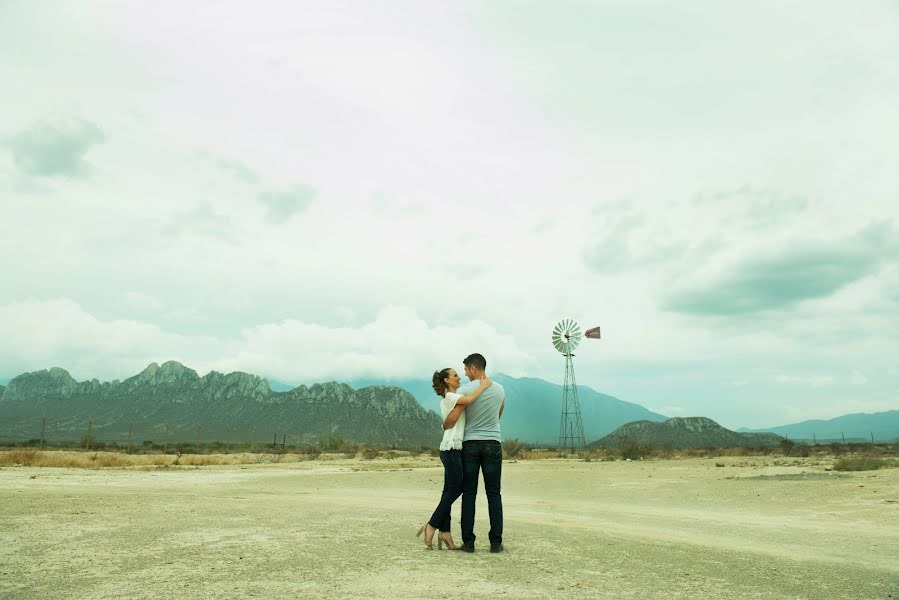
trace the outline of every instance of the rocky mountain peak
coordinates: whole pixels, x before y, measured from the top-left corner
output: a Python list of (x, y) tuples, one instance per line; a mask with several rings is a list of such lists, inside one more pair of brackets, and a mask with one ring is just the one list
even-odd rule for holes
[(151, 362), (143, 371), (137, 375), (141, 380), (146, 381), (152, 379), (156, 374), (160, 368), (159, 364), (155, 362)]
[(58, 367), (51, 367), (47, 372), (50, 377), (54, 379), (65, 381), (74, 380), (68, 371), (62, 368)]
[(197, 372), (176, 361), (167, 361), (161, 365), (158, 371), (153, 378), (157, 383), (172, 383), (199, 379)]
[(177, 361), (168, 361), (160, 365), (155, 362), (151, 363), (139, 374), (128, 381), (139, 383), (146, 383), (154, 385), (180, 383), (184, 383), (198, 380), (199, 378), (195, 370), (189, 368)]

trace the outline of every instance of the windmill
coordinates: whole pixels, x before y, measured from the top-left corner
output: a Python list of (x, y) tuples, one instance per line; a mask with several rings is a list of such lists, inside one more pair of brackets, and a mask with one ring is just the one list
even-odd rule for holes
[[(585, 448), (585, 439), (581, 414), (577, 392), (577, 387), (572, 358), (573, 352), (580, 343), (582, 335), (580, 326), (573, 319), (564, 319), (555, 325), (552, 334), (552, 341), (555, 348), (565, 356), (565, 372), (563, 386), (562, 406), (559, 439), (559, 450), (568, 449), (571, 454), (576, 450)], [(584, 333), (586, 337), (597, 339), (601, 336), (599, 327), (595, 327)]]

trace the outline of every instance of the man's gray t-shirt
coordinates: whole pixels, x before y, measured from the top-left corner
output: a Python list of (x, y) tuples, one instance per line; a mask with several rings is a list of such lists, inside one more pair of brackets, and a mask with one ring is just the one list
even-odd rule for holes
[[(491, 440), (502, 441), (499, 423), (499, 411), (505, 399), (505, 393), (503, 387), (498, 383), (493, 381), (490, 386), (484, 389), (478, 398), (468, 405), (465, 410), (466, 420), (463, 441), (476, 440)], [(460, 387), (456, 393), (467, 395), (477, 389), (480, 385), (480, 380), (475, 380)]]

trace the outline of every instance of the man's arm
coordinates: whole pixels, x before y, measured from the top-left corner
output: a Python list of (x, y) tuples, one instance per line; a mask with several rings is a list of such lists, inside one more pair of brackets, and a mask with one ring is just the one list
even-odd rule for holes
[(498, 419), (502, 417), (503, 412), (505, 403), (505, 401), (504, 399), (499, 410), (499, 412)]
[(443, 429), (445, 430), (450, 429), (454, 427), (459, 417), (465, 409), (465, 405), (457, 405), (453, 409), (447, 416), (443, 424)]

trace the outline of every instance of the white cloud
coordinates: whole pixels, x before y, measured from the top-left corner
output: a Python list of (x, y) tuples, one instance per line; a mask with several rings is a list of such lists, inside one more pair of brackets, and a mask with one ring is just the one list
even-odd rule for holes
[(135, 374), (150, 362), (176, 359), (200, 371), (247, 371), (293, 382), (342, 381), (365, 377), (402, 378), (425, 377), (439, 367), (460, 366), (463, 358), (474, 351), (487, 356), (489, 371), (522, 376), (535, 366), (535, 358), (520, 349), (513, 337), (478, 319), (441, 326), (428, 323), (407, 307), (388, 307), (379, 312), (374, 320), (357, 327), (341, 326), (333, 327), (293, 320), (259, 325), (230, 336), (181, 335), (165, 331), (149, 323), (122, 320), (101, 321), (68, 298), (49, 301), (25, 301), (0, 306), (0, 338), (6, 341), (0, 354), (0, 364), (9, 376), (28, 370), (58, 366), (69, 369), (76, 377), (122, 378)]
[(216, 340), (207, 336), (189, 336), (163, 331), (157, 325), (131, 320), (101, 321), (83, 310), (78, 304), (68, 298), (40, 301), (29, 300), (0, 305), (0, 361), (5, 375), (12, 376), (26, 371), (56, 366), (67, 368), (76, 378), (119, 378), (135, 374), (150, 362), (170, 359), (183, 360), (216, 352)]
[(290, 381), (346, 380), (363, 377), (404, 378), (424, 377), (436, 369), (446, 366), (460, 366), (463, 358), (473, 352), (479, 352), (488, 358), (488, 371), (521, 375), (534, 365), (535, 359), (520, 349), (512, 336), (498, 332), (493, 326), (478, 320), (467, 321), (450, 325), (430, 325), (413, 310), (405, 307), (389, 307), (380, 311), (373, 321), (357, 327), (330, 327), (293, 320), (259, 326), (242, 331), (238, 350), (235, 355), (216, 362), (214, 367), (220, 370), (239, 369), (270, 373), (277, 378)]
[(809, 385), (813, 387), (820, 387), (832, 385), (835, 379), (831, 376), (822, 375), (802, 376), (780, 374), (775, 379), (778, 383), (791, 384), (800, 384)]
[(858, 370), (853, 370), (850, 379), (850, 383), (854, 385), (863, 385), (867, 383), (868, 379), (863, 373)]

